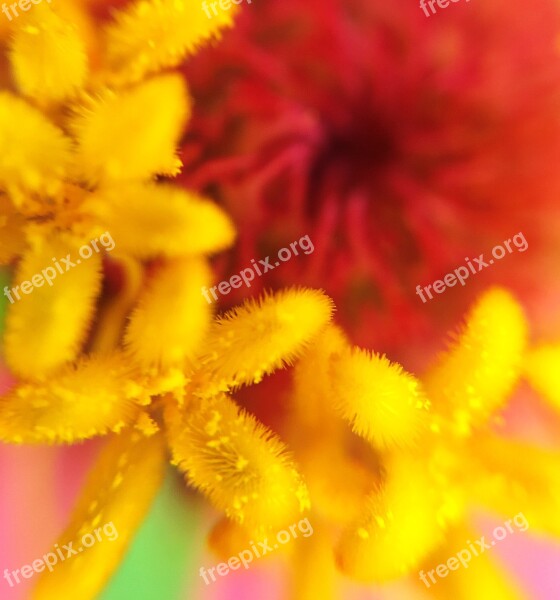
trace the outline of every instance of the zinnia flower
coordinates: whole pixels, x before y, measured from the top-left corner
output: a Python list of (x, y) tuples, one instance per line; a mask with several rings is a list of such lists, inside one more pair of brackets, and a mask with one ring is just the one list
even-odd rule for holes
[[(522, 377), (554, 402), (556, 347), (532, 346), (522, 305), (505, 288), (493, 287), (480, 296), (447, 350), (422, 372), (383, 354), (389, 339), (397, 348), (418, 325), (408, 297), (420, 279), (436, 279), (449, 265), (441, 250), (444, 239), (452, 257), (471, 252), (470, 227), (485, 231), (477, 241), (512, 235), (527, 209), (526, 192), (537, 173), (548, 175), (557, 133), (527, 126), (556, 108), (556, 97), (534, 67), (551, 55), (552, 26), (542, 24), (558, 10), (549, 4), (528, 35), (533, 51), (524, 64), (529, 91), (510, 96), (517, 77), (504, 75), (505, 94), (492, 85), (497, 69), (484, 69), (466, 42), (496, 18), (496, 8), (484, 8), (468, 19), (451, 16), (426, 45), (419, 14), (391, 7), (335, 0), (298, 5), (271, 2), (272, 30), (259, 51), (259, 7), (213, 57), (203, 56), (189, 68), (200, 110), (182, 153), (194, 193), (167, 181), (182, 169), (176, 150), (192, 110), (185, 82), (172, 68), (231, 23), (231, 11), (209, 20), (197, 6), (178, 0), (143, 0), (95, 20), (82, 4), (38, 5), (15, 21), (8, 48), (14, 83), (0, 97), (0, 134), (11, 148), (0, 159), (2, 262), (16, 265), (12, 286), (22, 288), (55, 259), (73, 257), (83, 245), (107, 233), (115, 242), (110, 255), (95, 254), (10, 305), (4, 338), (5, 358), (18, 381), (0, 400), (0, 440), (14, 444), (72, 444), (104, 435), (108, 438), (59, 541), (75, 543), (102, 523), (114, 522), (120, 535), (111, 545), (97, 545), (41, 575), (34, 598), (95, 598), (118, 566), (158, 490), (168, 458), (222, 516), (209, 536), (213, 549), (227, 556), (308, 513), (317, 533), (306, 550), (293, 550), (293, 597), (326, 599), (335, 595), (336, 573), (374, 585), (402, 579), (423, 590), (417, 574), (452, 554), (470, 533), (469, 509), (479, 504), (507, 518), (523, 511), (533, 531), (560, 536), (560, 455), (500, 433), (500, 417)], [(215, 318), (201, 291), (214, 277), (207, 256), (230, 248), (235, 236), (234, 221), (239, 229), (239, 254), (228, 264), (240, 267), (288, 239), (310, 233), (317, 250), (301, 274), (293, 262), (270, 286), (283, 289), (247, 301)], [(446, 598), (515, 598), (519, 595), (497, 564), (483, 556), (464, 577), (439, 581), (436, 592)], [(543, 164), (527, 163), (502, 174), (482, 148), (500, 153), (526, 140), (543, 142)], [(485, 221), (501, 211), (506, 196), (513, 210), (500, 226)], [(539, 195), (539, 205), (549, 210), (557, 179)], [(510, 51), (510, 45), (488, 35), (488, 53)], [(331, 323), (335, 303), (321, 288), (324, 280), (340, 311), (339, 326)], [(209, 77), (231, 88), (222, 96), (207, 83)], [(513, 115), (524, 109), (528, 116), (512, 129)], [(545, 88), (532, 109), (528, 104), (539, 85)], [(221, 71), (212, 61), (229, 53)], [(255, 414), (243, 409), (250, 397)], [(208, 200), (215, 195), (227, 210)], [(255, 405), (267, 394), (268, 406)]]

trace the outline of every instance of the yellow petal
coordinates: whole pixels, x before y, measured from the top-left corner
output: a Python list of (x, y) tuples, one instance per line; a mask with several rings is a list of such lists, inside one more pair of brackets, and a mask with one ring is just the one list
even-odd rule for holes
[(292, 562), (294, 574), (292, 579), (289, 597), (293, 600), (334, 600), (341, 597), (338, 584), (339, 578), (331, 546), (331, 536), (327, 525), (322, 523), (313, 513), (309, 519), (314, 533), (307, 539), (296, 541), (293, 546), (294, 552)]
[(307, 490), (283, 443), (251, 415), (242, 410), (227, 396), (221, 395), (211, 399), (204, 399), (187, 414), (182, 414), (171, 403), (167, 408), (166, 415), (174, 464), (186, 474), (187, 481), (206, 495), (215, 507), (224, 511), (228, 517), (250, 528), (279, 528), (293, 522), (309, 505)]
[(329, 322), (333, 311), (333, 302), (320, 290), (292, 288), (273, 295), (266, 295), (257, 301), (251, 299), (217, 319), (205, 341), (201, 359), (207, 379), (207, 389), (210, 393), (250, 383), (258, 383), (265, 375), (293, 362), (304, 350), (321, 328)]
[(72, 128), (78, 140), (78, 170), (90, 184), (109, 181), (124, 181), (138, 179), (147, 179), (156, 174), (176, 175), (182, 164), (176, 155), (176, 147), (186, 120), (190, 112), (190, 103), (183, 79), (176, 75), (164, 75), (150, 80), (120, 94), (107, 90), (98, 100), (92, 100), (90, 109), (82, 109), (82, 113), (72, 121)]
[[(313, 340), (293, 369), (294, 382), (287, 440), (296, 453), (297, 459), (310, 491), (315, 513), (329, 520), (345, 525), (359, 509), (364, 496), (374, 489), (378, 473), (367, 465), (367, 460), (373, 453), (366, 443), (355, 439), (343, 418), (335, 412), (332, 399), (332, 381), (327, 375), (332, 360), (350, 347), (345, 335), (339, 327), (329, 323)], [(350, 445), (356, 450), (352, 455), (348, 451)], [(355, 449), (357, 445), (363, 446), (359, 451)], [(363, 464), (356, 456), (364, 458)]]
[[(165, 463), (164, 445), (160, 434), (145, 438), (135, 431), (129, 431), (113, 437), (102, 451), (86, 483), (68, 526), (58, 540), (60, 548), (72, 541), (73, 549), (83, 548), (83, 552), (58, 562), (50, 573), (47, 569), (42, 573), (32, 596), (33, 600), (59, 600), (63, 598), (75, 598), (81, 600), (92, 600), (96, 598), (120, 563), (133, 537), (149, 509), (163, 478)], [(92, 545), (90, 535), (96, 540)]]
[(391, 462), (387, 470), (389, 479), (380, 491), (371, 494), (362, 515), (344, 533), (336, 551), (338, 565), (344, 573), (359, 580), (381, 582), (395, 579), (413, 571), (418, 564), (443, 540), (444, 528), (441, 516), (443, 502), (439, 491), (434, 488), (433, 482), (422, 462), (400, 456)]
[[(356, 439), (346, 439), (341, 436), (332, 437), (331, 431), (327, 429), (323, 440), (317, 435), (307, 434), (307, 446), (303, 442), (304, 432), (301, 440), (293, 441), (293, 435), (286, 440), (294, 450), (300, 470), (308, 486), (315, 513), (325, 519), (340, 526), (345, 526), (352, 520), (359, 516), (364, 498), (375, 489), (379, 479), (379, 471), (368, 453), (369, 448), (363, 449), (356, 443)], [(360, 458), (352, 455), (350, 448), (357, 454), (361, 454)], [(323, 418), (317, 418), (319, 428)], [(297, 428), (297, 421), (292, 426)]]
[(492, 413), (503, 406), (514, 387), (520, 374), (521, 362), (527, 335), (526, 321), (521, 307), (507, 291), (499, 288), (493, 288), (481, 297), (468, 315), (466, 322), (449, 351), (441, 357), (437, 364), (424, 378), (425, 388), (436, 410), (450, 418), (458, 435), (468, 435), (473, 428), (486, 422)]
[(24, 251), (25, 245), (25, 239), (23, 231), (25, 220), (20, 214), (16, 212), (10, 201), (4, 196), (0, 196), (0, 265), (4, 265), (8, 264)]
[(232, 25), (236, 7), (228, 11), (221, 10), (211, 19), (206, 16), (201, 5), (193, 0), (142, 0), (115, 14), (115, 23), (110, 25), (107, 32), (108, 62), (111, 70), (119, 73), (118, 81), (137, 81), (146, 74), (158, 71), (162, 68), (179, 65), (187, 54), (192, 54), (204, 43), (220, 37), (220, 30)]
[(169, 185), (141, 184), (131, 184), (99, 191), (91, 197), (83, 207), (83, 211), (94, 216), (102, 229), (111, 231), (112, 235), (119, 241), (119, 250), (143, 259), (159, 256), (174, 257), (221, 251), (230, 246), (234, 240), (235, 232), (233, 225), (226, 213), (215, 204), (191, 192)]
[[(471, 600), (475, 598), (479, 600), (523, 600), (527, 597), (516, 584), (514, 580), (514, 572), (508, 572), (500, 566), (499, 557), (491, 554), (488, 549), (477, 557), (470, 551), (468, 541), (478, 550), (478, 546), (475, 541), (480, 539), (480, 534), (465, 527), (458, 526), (446, 534), (446, 543), (437, 552), (429, 557), (418, 574), (418, 579), (422, 574), (426, 582), (418, 583), (421, 588), (428, 591), (429, 596), (441, 600)], [(447, 569), (447, 574), (444, 578), (438, 577), (435, 569), (440, 565), (445, 565), (453, 556), (455, 560), (451, 562), (452, 570)], [(465, 550), (471, 553), (471, 558), (467, 563), (467, 555), (463, 552), (462, 556), (466, 566), (460, 564), (456, 554)], [(440, 572), (445, 573), (445, 569), (440, 568)]]
[(65, 367), (55, 375), (30, 383), (22, 383), (0, 399), (0, 439), (5, 442), (33, 444), (42, 443), (71, 443), (107, 433), (111, 431), (118, 432), (124, 426), (131, 423), (139, 411), (129, 391), (131, 373), (123, 359), (116, 355), (81, 360), (77, 365)]
[(87, 58), (84, 44), (77, 29), (69, 22), (60, 18), (45, 2), (35, 7), (30, 13), (16, 20), (10, 51), (12, 69), (17, 86), (23, 94), (43, 100), (60, 101), (72, 95), (83, 86), (87, 73)]
[(524, 368), (527, 379), (533, 388), (542, 395), (542, 397), (558, 410), (560, 410), (560, 344), (541, 345), (530, 350), (524, 361)]
[(330, 399), (332, 394), (331, 381), (329, 377), (317, 377), (318, 373), (325, 374), (329, 372), (331, 362), (334, 357), (339, 355), (350, 347), (345, 335), (339, 327), (329, 323), (313, 340), (309, 347), (297, 362), (294, 369), (294, 392), (292, 396), (292, 410), (293, 418), (297, 423), (297, 429), (294, 434), (303, 429), (304, 435), (308, 435), (309, 430), (318, 430), (321, 436), (325, 435), (325, 426), (329, 433), (333, 433), (339, 429), (341, 420), (334, 410), (332, 401)]
[[(15, 279), (12, 283), (11, 304), (8, 312), (4, 342), (6, 361), (12, 371), (20, 376), (38, 377), (75, 358), (87, 333), (100, 283), (101, 258), (99, 254), (94, 254), (86, 260), (80, 258), (75, 245), (58, 238), (45, 239), (39, 234), (31, 239), (32, 248), (26, 252), (17, 270)], [(71, 267), (67, 260), (76, 266)]]
[(211, 279), (211, 271), (202, 259), (175, 259), (160, 266), (149, 282), (147, 287), (140, 297), (138, 305), (131, 318), (125, 337), (126, 344), (136, 360), (145, 367), (156, 366), (169, 367), (193, 358), (210, 324), (211, 316), (211, 307), (205, 300), (200, 292), (201, 286), (208, 285)]
[(333, 400), (339, 411), (352, 425), (353, 431), (371, 442), (374, 446), (382, 448), (413, 446), (428, 429), (430, 404), (425, 395), (418, 380), (410, 374), (404, 371), (400, 365), (390, 362), (386, 357), (373, 354), (367, 351), (356, 348), (333, 359), (329, 376)]
[(465, 475), (473, 474), (466, 479), (469, 486), (469, 492), (475, 501), (507, 519), (522, 512), (528, 521), (531, 531), (539, 531), (560, 537), (560, 451), (540, 448), (521, 442), (515, 442), (492, 435), (479, 436), (471, 441), (469, 453), (465, 458)]
[(4, 151), (0, 153), (0, 187), (8, 192), (16, 204), (24, 203), (24, 194), (29, 193), (53, 194), (58, 191), (69, 166), (71, 151), (71, 142), (62, 132), (45, 118), (43, 114), (20, 99), (7, 92), (0, 92), (0, 142)]

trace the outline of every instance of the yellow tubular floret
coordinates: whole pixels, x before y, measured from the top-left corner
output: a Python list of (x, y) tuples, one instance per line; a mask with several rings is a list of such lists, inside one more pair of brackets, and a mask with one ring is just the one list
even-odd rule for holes
[[(294, 434), (303, 429), (305, 437), (307, 429), (314, 429), (319, 431), (321, 436), (325, 434), (325, 429), (330, 432), (340, 428), (341, 420), (334, 410), (332, 399), (332, 386), (331, 379), (326, 375), (329, 373), (331, 361), (349, 348), (349, 344), (343, 331), (337, 326), (329, 323), (314, 339), (305, 352), (297, 362), (294, 368), (294, 392), (292, 396), (292, 407), (296, 430)], [(318, 415), (322, 416), (319, 421)]]
[(144, 259), (160, 256), (170, 257), (185, 256), (222, 251), (231, 245), (235, 237), (235, 229), (228, 215), (214, 203), (199, 196), (192, 192), (168, 185), (134, 183), (97, 192), (83, 205), (82, 212), (93, 217), (102, 230), (109, 230), (119, 242), (119, 251)]
[(81, 360), (76, 366), (67, 366), (56, 374), (32, 383), (22, 383), (0, 399), (0, 439), (5, 442), (34, 444), (39, 443), (72, 443), (113, 431), (119, 431), (124, 426), (131, 423), (138, 411), (135, 401), (143, 399), (131, 397), (130, 373), (124, 360), (115, 355)]
[(163, 264), (148, 282), (145, 291), (141, 294), (138, 305), (132, 315), (125, 337), (126, 344), (137, 362), (146, 367), (154, 366), (159, 367), (181, 366), (184, 361), (193, 358), (210, 324), (211, 318), (211, 307), (204, 298), (201, 292), (201, 287), (209, 285), (211, 278), (211, 272), (204, 259), (176, 259)]
[(7, 92), (0, 92), (0, 139), (6, 151), (0, 153), (0, 188), (8, 192), (13, 202), (18, 205), (24, 202), (25, 195), (30, 193), (53, 194), (59, 191), (63, 178), (67, 175), (71, 153), (71, 141), (39, 111), (15, 96)]
[[(338, 584), (339, 578), (332, 550), (332, 541), (328, 525), (312, 512), (308, 522), (313, 532), (308, 539), (300, 539), (294, 543), (294, 551), (292, 555), (292, 565), (293, 575), (290, 579), (290, 586), (288, 597), (292, 600), (335, 600), (340, 597)], [(306, 525), (304, 533), (309, 535), (309, 529)]]
[(526, 321), (521, 307), (509, 293), (499, 288), (494, 288), (484, 294), (475, 305), (467, 317), (466, 323), (457, 336), (449, 351), (441, 357), (437, 364), (424, 379), (426, 390), (436, 410), (451, 418), (456, 433), (467, 436), (474, 427), (484, 424), (494, 412), (503, 406), (517, 381), (521, 370), (521, 363), (527, 335)]
[(417, 379), (403, 370), (401, 366), (390, 362), (385, 356), (378, 356), (367, 351), (356, 348), (335, 357), (332, 362), (329, 376), (333, 401), (342, 415), (352, 424), (353, 431), (368, 440), (376, 447), (385, 448), (409, 446), (415, 444), (423, 433), (427, 431), (430, 405)]
[(344, 532), (336, 552), (338, 565), (345, 574), (362, 581), (379, 582), (389, 581), (410, 573), (443, 539), (444, 523), (441, 517), (443, 501), (423, 463), (400, 455), (388, 464), (388, 481), (379, 491), (371, 494), (360, 518)]
[(186, 120), (190, 113), (190, 102), (184, 82), (178, 75), (164, 75), (152, 79), (120, 94), (106, 90), (99, 99), (92, 100), (90, 108), (82, 110), (71, 124), (78, 142), (77, 171), (90, 183), (122, 182), (137, 179), (147, 179), (156, 174), (176, 175), (182, 163), (176, 156), (176, 148)]
[(205, 341), (201, 359), (208, 382), (208, 389), (223, 390), (241, 385), (260, 382), (263, 376), (291, 363), (300, 356), (310, 342), (331, 319), (334, 303), (320, 290), (294, 288), (271, 295), (265, 295), (259, 300), (249, 300), (220, 317), (212, 327)]
[[(311, 494), (314, 512), (333, 521), (346, 524), (351, 516), (357, 511), (364, 496), (374, 488), (377, 475), (348, 452), (349, 445), (357, 443), (347, 424), (335, 410), (332, 399), (332, 382), (328, 375), (330, 363), (350, 346), (341, 328), (329, 323), (313, 340), (293, 369), (294, 383), (288, 433), (290, 446), (294, 449)], [(360, 441), (363, 448), (370, 456), (374, 453)], [(319, 462), (317, 456), (323, 457)]]
[[(334, 524), (345, 526), (352, 519), (359, 515), (361, 505), (365, 496), (375, 489), (379, 476), (375, 466), (362, 456), (360, 460), (350, 453), (351, 443), (341, 436), (333, 437), (332, 430), (326, 429), (324, 434), (325, 438), (321, 439), (318, 432), (304, 432), (300, 440), (293, 441), (293, 435), (289, 438), (290, 447), (294, 448), (300, 469), (306, 481), (313, 503), (313, 508), (316, 514)], [(307, 445), (304, 444), (303, 436), (307, 433)], [(323, 418), (318, 416), (318, 430)], [(354, 447), (356, 454), (363, 449)], [(294, 423), (294, 429), (298, 425)], [(321, 460), (316, 459), (320, 456)]]
[(80, 259), (75, 245), (53, 237), (48, 239), (37, 236), (32, 241), (32, 247), (24, 256), (16, 272), (16, 276), (11, 286), (14, 290), (11, 294), (13, 302), (9, 307), (4, 341), (6, 361), (13, 372), (21, 376), (40, 377), (77, 356), (88, 330), (93, 313), (95, 300), (100, 288), (101, 257), (94, 253), (88, 260)]
[[(32, 595), (32, 600), (59, 600), (63, 598), (74, 598), (82, 600), (93, 600), (98, 597), (107, 581), (120, 564), (129, 545), (146, 515), (162, 482), (165, 466), (164, 442), (158, 434), (147, 438), (133, 430), (129, 430), (118, 436), (114, 436), (103, 449), (87, 480), (69, 524), (58, 540), (61, 551), (65, 545), (72, 543), (72, 548), (79, 552), (64, 561), (58, 560), (51, 573), (46, 569), (42, 572)], [(92, 544), (90, 535), (96, 541)]]
[(204, 43), (220, 37), (220, 30), (231, 26), (237, 7), (233, 5), (230, 11), (219, 10), (211, 19), (205, 13), (202, 5), (196, 0), (140, 0), (115, 15), (115, 22), (107, 28), (107, 66), (119, 75), (111, 77), (118, 82), (135, 81), (150, 73), (156, 72), (163, 68), (178, 65), (186, 55), (194, 53), (197, 48)]
[(213, 398), (202, 400), (184, 415), (176, 408), (169, 406), (166, 413), (166, 420), (169, 430), (173, 461), (186, 475), (187, 481), (205, 494), (214, 505), (233, 520), (250, 528), (280, 528), (292, 523), (309, 505), (307, 489), (286, 450), (285, 446), (275, 435), (252, 416), (239, 408), (228, 396), (221, 395)]
[(83, 85), (87, 75), (87, 61), (86, 50), (79, 31), (70, 23), (60, 18), (45, 2), (36, 7), (29, 13), (16, 20), (14, 33), (11, 44), (10, 55), (12, 70), (19, 89), (25, 95), (46, 100), (60, 101), (75, 94)]

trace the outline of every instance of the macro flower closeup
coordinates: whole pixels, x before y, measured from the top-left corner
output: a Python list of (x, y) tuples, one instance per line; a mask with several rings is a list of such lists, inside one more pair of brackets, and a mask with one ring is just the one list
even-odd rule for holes
[(430, 1), (383, 3), (377, 0), (219, 0), (23, 0), (2, 6), (0, 84), (0, 470), (3, 492), (0, 498), (0, 599), (283, 600), (554, 600), (560, 596), (560, 282), (558, 275), (560, 220), (560, 5), (553, 0), (529, 4)]

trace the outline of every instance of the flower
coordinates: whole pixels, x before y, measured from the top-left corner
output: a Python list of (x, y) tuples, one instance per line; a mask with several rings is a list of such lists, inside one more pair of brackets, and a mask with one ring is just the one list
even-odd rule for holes
[[(168, 458), (223, 516), (209, 538), (220, 553), (285, 525), (309, 510), (317, 532), (306, 560), (297, 561), (292, 574), (304, 593), (331, 595), (335, 569), (359, 581), (386, 582), (409, 577), (463, 540), (470, 506), (480, 504), (508, 517), (522, 509), (533, 529), (559, 535), (559, 453), (507, 438), (499, 432), (499, 412), (507, 406), (522, 375), (553, 402), (555, 348), (527, 348), (528, 327), (520, 305), (508, 291), (495, 287), (480, 297), (448, 349), (426, 373), (409, 371), (373, 344), (351, 345), (359, 328), (367, 339), (379, 323), (381, 347), (394, 335), (397, 347), (416, 325), (404, 287), (447, 266), (440, 254), (441, 240), (455, 240), (454, 256), (470, 251), (464, 224), (481, 226), (479, 203), (488, 201), (490, 218), (501, 209), (501, 198), (491, 201), (488, 184), (510, 197), (512, 226), (526, 213), (525, 192), (536, 174), (533, 162), (504, 175), (480, 151), (489, 144), (502, 155), (519, 141), (545, 142), (544, 174), (550, 166), (556, 139), (539, 128), (508, 128), (541, 80), (535, 75), (528, 92), (511, 97), (492, 88), (494, 69), (480, 76), (490, 97), (480, 104), (474, 92), (464, 100), (465, 82), (476, 85), (478, 61), (465, 52), (462, 79), (451, 68), (476, 26), (494, 22), (496, 8), (482, 8), (468, 28), (462, 19), (438, 29), (423, 61), (410, 62), (424, 40), (413, 12), (400, 11), (402, 30), (394, 26), (392, 6), (372, 7), (364, 2), (313, 1), (307, 7), (321, 11), (324, 30), (315, 30), (304, 10), (300, 18), (289, 1), (273, 7), (279, 27), (266, 43), (288, 53), (290, 70), (252, 46), (251, 16), (239, 30), (251, 33), (233, 52), (231, 40), (224, 47), (248, 74), (234, 103), (212, 127), (236, 134), (216, 144), (234, 158), (223, 162), (203, 146), (188, 142), (182, 153), (194, 167), (184, 180), (222, 199), (234, 219), (204, 196), (169, 183), (182, 167), (176, 150), (192, 110), (186, 85), (180, 75), (168, 71), (230, 24), (230, 12), (210, 21), (182, 0), (145, 0), (93, 22), (89, 8), (62, 2), (56, 10), (43, 3), (13, 23), (9, 54), (14, 86), (0, 95), (0, 132), (10, 149), (0, 159), (2, 261), (16, 264), (14, 284), (21, 286), (57, 257), (72, 256), (80, 245), (105, 232), (115, 237), (112, 257), (97, 255), (10, 306), (4, 341), (6, 360), (19, 381), (0, 400), (0, 441), (13, 444), (73, 444), (95, 437), (109, 437), (60, 540), (75, 543), (104, 522), (115, 522), (120, 534), (110, 547), (97, 545), (39, 578), (35, 598), (95, 597), (116, 569), (157, 492)], [(334, 303), (322, 290), (292, 285), (249, 301), (215, 318), (201, 291), (214, 277), (207, 256), (230, 247), (235, 235), (232, 219), (240, 228), (242, 253), (256, 255), (257, 227), (286, 210), (280, 199), (289, 191), (289, 218), (276, 220), (270, 243), (309, 227), (318, 247), (304, 277), (287, 267), (285, 280), (326, 279), (340, 307), (342, 328), (331, 324)], [(516, 597), (499, 568), (485, 557), (469, 573), (469, 581), (441, 581), (437, 590), (446, 597)], [(285, 367), (293, 367), (282, 382), (289, 409), (271, 425), (259, 413), (280, 413), (277, 407), (244, 411), (245, 399), (266, 395)], [(526, 72), (550, 55), (551, 28), (536, 38)], [(555, 94), (545, 93), (527, 120), (554, 111)], [(208, 121), (199, 118), (191, 137), (213, 135)], [(556, 190), (553, 184), (538, 198), (544, 215)], [(190, 71), (199, 97), (200, 64), (194, 61)], [(385, 84), (399, 66), (403, 71), (396, 90)], [(442, 198), (458, 194), (464, 200), (449, 210)], [(325, 41), (347, 39), (344, 53)], [(410, 110), (413, 127), (405, 129), (399, 120)], [(321, 61), (306, 46), (328, 48)], [(480, 240), (503, 231), (491, 223)], [(489, 52), (503, 47), (489, 35)], [(421, 102), (407, 103), (418, 88)], [(261, 130), (262, 118), (276, 124)], [(282, 185), (288, 167), (290, 188)], [(245, 205), (233, 199), (241, 191)]]

